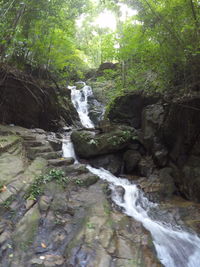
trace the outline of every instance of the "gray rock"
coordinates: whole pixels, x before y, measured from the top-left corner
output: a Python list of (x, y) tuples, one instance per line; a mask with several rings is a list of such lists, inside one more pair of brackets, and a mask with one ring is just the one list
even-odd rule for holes
[(125, 170), (128, 174), (132, 173), (137, 170), (139, 161), (141, 160), (141, 156), (139, 152), (133, 150), (129, 150), (125, 152), (124, 157)]
[(50, 166), (59, 167), (72, 165), (74, 163), (74, 159), (72, 158), (62, 158), (58, 159), (50, 159), (49, 158), (48, 163)]
[(91, 159), (89, 159), (89, 163), (93, 166), (97, 168), (102, 167), (109, 171), (115, 175), (121, 174), (120, 173), (122, 169), (123, 163), (122, 156), (118, 153), (114, 153), (116, 154), (112, 154), (100, 156), (95, 157)]
[(126, 147), (130, 142), (134, 135), (134, 129), (130, 129), (130, 127), (125, 127), (122, 129), (118, 128), (108, 133), (99, 134), (95, 135), (94, 132), (86, 131), (74, 131), (71, 136), (74, 146), (76, 152), (79, 157), (83, 158), (90, 158), (94, 156), (106, 154), (110, 154), (114, 152), (118, 151)]
[(124, 200), (125, 189), (121, 186), (116, 186), (115, 189), (116, 193), (120, 198), (122, 203)]

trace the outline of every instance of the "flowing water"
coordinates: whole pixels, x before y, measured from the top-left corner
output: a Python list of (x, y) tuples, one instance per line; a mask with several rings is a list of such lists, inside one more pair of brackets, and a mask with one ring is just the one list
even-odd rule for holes
[(94, 128), (94, 124), (93, 123), (89, 117), (88, 112), (88, 97), (93, 95), (93, 93), (91, 87), (84, 84), (83, 83), (84, 87), (80, 90), (76, 89), (76, 87), (69, 87), (69, 88), (71, 91), (71, 96), (72, 102), (77, 111), (79, 115), (80, 120), (82, 124), (85, 128)]
[[(108, 182), (112, 191), (112, 199), (117, 205), (123, 209), (124, 213), (141, 222), (146, 229), (151, 233), (158, 258), (165, 267), (196, 267), (200, 266), (200, 239), (195, 233), (191, 233), (184, 230), (179, 226), (166, 224), (165, 221), (162, 222), (151, 219), (148, 212), (157, 205), (148, 200), (137, 186), (125, 179), (118, 178), (103, 168), (99, 169), (94, 168), (88, 165), (87, 167), (89, 171), (97, 175), (102, 179)], [(80, 91), (73, 87), (72, 89), (72, 100), (79, 114), (83, 126), (89, 128), (94, 126), (88, 116), (87, 105), (88, 107), (87, 98), (92, 93), (90, 87), (84, 85), (84, 88)], [(66, 156), (70, 155), (76, 159), (72, 143), (71, 142), (69, 137), (68, 139), (63, 147), (64, 155)], [(124, 196), (122, 196), (115, 187), (121, 186), (124, 190)]]

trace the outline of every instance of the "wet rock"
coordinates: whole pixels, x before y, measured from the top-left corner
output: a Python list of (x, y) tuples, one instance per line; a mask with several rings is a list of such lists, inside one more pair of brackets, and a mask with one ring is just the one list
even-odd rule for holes
[(116, 175), (117, 175), (121, 172), (123, 164), (122, 157), (120, 154), (115, 153), (115, 154), (106, 155), (95, 157), (91, 159), (89, 159), (89, 163), (94, 167), (98, 168), (102, 167), (107, 170)]
[(137, 171), (138, 165), (139, 161), (140, 163), (141, 157), (141, 156), (139, 152), (133, 150), (130, 150), (126, 151), (123, 158), (124, 158), (125, 170), (127, 174), (134, 173), (132, 172)]
[(85, 131), (74, 131), (71, 136), (74, 146), (77, 155), (83, 158), (88, 158), (99, 155), (108, 154), (118, 151), (121, 149), (125, 148), (130, 142), (134, 134), (134, 130), (129, 128), (125, 128), (122, 130), (123, 129), (118, 129), (108, 133), (95, 135), (93, 132)]
[(162, 168), (156, 175), (156, 173), (149, 176), (148, 179), (144, 178), (137, 180), (137, 183), (139, 186), (145, 193), (148, 197), (150, 201), (157, 203), (165, 201), (172, 199), (173, 196), (176, 190), (176, 188), (173, 177), (172, 176), (173, 170), (170, 168)]
[(125, 189), (121, 186), (116, 186), (115, 189), (114, 195), (115, 193), (121, 200), (122, 203), (124, 200)]

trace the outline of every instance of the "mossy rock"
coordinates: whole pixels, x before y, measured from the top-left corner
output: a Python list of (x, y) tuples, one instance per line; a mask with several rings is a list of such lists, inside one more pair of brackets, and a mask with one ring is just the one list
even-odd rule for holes
[(120, 150), (126, 147), (131, 141), (134, 137), (135, 136), (134, 131), (129, 128), (125, 128), (123, 129), (116, 129), (108, 133), (105, 133), (96, 135), (92, 132), (88, 131), (75, 131), (73, 132), (71, 137), (74, 144), (74, 147), (77, 154), (79, 156), (82, 158), (90, 158), (94, 156), (112, 153)]

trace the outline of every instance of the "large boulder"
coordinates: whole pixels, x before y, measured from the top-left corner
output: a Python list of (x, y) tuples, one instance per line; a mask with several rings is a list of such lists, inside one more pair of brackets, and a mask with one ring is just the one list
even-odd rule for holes
[(112, 131), (108, 133), (96, 134), (94, 132), (90, 131), (74, 131), (71, 136), (74, 145), (75, 151), (79, 157), (84, 158), (90, 158), (94, 156), (108, 154), (118, 151), (126, 147), (131, 141), (134, 136), (135, 136), (134, 129), (133, 129), (129, 127), (120, 127), (122, 128), (117, 128)]
[(147, 95), (141, 90), (139, 91), (135, 91), (126, 93), (125, 95), (116, 97), (112, 104), (111, 105), (107, 115), (110, 120), (117, 123), (121, 123), (129, 125), (137, 129), (141, 128), (142, 120), (142, 113), (143, 109), (147, 106), (158, 102), (160, 96), (158, 95)]

